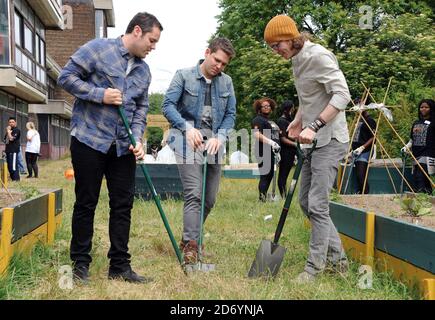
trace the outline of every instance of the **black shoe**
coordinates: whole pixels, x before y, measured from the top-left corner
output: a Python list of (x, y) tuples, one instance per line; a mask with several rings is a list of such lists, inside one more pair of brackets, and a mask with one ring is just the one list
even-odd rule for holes
[(81, 283), (86, 284), (89, 282), (89, 270), (87, 266), (75, 266), (73, 269), (73, 280), (74, 280)]
[(29, 175), (26, 177), (28, 179), (33, 177)]
[(109, 271), (108, 279), (111, 280), (121, 280), (132, 283), (148, 283), (153, 281), (153, 279), (152, 278), (148, 278), (141, 276), (136, 273), (131, 269), (128, 270), (121, 273), (114, 273)]

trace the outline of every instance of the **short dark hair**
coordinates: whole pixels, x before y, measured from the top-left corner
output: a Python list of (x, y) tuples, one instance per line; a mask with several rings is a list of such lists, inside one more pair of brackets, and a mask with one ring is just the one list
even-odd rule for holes
[(9, 117), (8, 121), (12, 120), (16, 121), (16, 118), (12, 116), (10, 117)]
[(208, 48), (210, 49), (211, 53), (217, 52), (219, 49), (223, 51), (231, 58), (235, 57), (236, 53), (231, 41), (226, 38), (219, 37), (210, 41)]
[(153, 27), (158, 27), (163, 32), (163, 28), (161, 24), (155, 16), (146, 12), (138, 12), (133, 18), (130, 22), (127, 28), (126, 33), (127, 34), (129, 34), (133, 32), (135, 26), (139, 26), (144, 34), (152, 31)]
[(292, 100), (285, 100), (281, 105), (281, 113), (284, 113), (284, 111), (288, 110), (292, 110), (290, 109), (294, 108), (294, 104)]

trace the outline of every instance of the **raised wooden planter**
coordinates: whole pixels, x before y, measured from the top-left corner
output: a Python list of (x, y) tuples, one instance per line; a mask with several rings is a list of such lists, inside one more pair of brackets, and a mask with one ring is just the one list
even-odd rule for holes
[(260, 177), (258, 168), (258, 164), (254, 163), (253, 163), (248, 164), (230, 165), (225, 166), (222, 172), (223, 172), (223, 177), (231, 179), (257, 179)]
[[(157, 193), (162, 200), (171, 199), (181, 199), (183, 195), (183, 189), (177, 166), (176, 164), (146, 164), (149, 173)], [(152, 199), (152, 195), (149, 189), (141, 169), (139, 165), (136, 167), (135, 184), (135, 196), (148, 200)]]
[(334, 202), (330, 202), (330, 215), (340, 235), (344, 246), (349, 255), (367, 265), (373, 266), (379, 270), (392, 272), (396, 278), (412, 286), (417, 285), (425, 299), (435, 300), (435, 230), (403, 222), (396, 219), (375, 214)]
[[(390, 160), (385, 160), (387, 164), (388, 172), (383, 161), (384, 160), (374, 160), (369, 169), (368, 182), (370, 187), (368, 192), (371, 194), (394, 194), (399, 192), (402, 180), (401, 176), (393, 165)], [(357, 184), (355, 168), (350, 173), (350, 164), (347, 165), (346, 170), (344, 170), (344, 164), (340, 164), (338, 175), (338, 185), (340, 185), (340, 181), (343, 179), (341, 194), (357, 194)], [(408, 182), (412, 183), (411, 167), (406, 167), (404, 175)], [(394, 162), (400, 171), (402, 172), (402, 161), (399, 159), (395, 159)], [(346, 193), (344, 192), (349, 173), (351, 174)], [(409, 190), (406, 183), (403, 182), (404, 192)], [(392, 184), (389, 174), (390, 174), (393, 181)], [(344, 177), (342, 176), (344, 171)]]
[(52, 190), (37, 197), (0, 210), (1, 231), (0, 242), (0, 275), (4, 274), (8, 267), (11, 258), (15, 252), (29, 252), (37, 242), (41, 242), (45, 244), (49, 244), (53, 243), (56, 228), (60, 225), (61, 221), (62, 205), (62, 189)]
[(4, 187), (5, 185), (7, 189), (8, 183), (8, 172), (7, 163), (4, 159), (0, 159), (0, 180), (4, 183), (0, 183), (0, 189)]

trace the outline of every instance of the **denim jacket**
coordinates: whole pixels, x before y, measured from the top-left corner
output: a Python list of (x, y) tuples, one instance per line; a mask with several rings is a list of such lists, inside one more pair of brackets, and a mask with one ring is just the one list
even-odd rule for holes
[[(182, 155), (185, 159), (188, 151), (186, 141), (186, 130), (192, 128), (201, 129), (202, 112), (204, 104), (206, 87), (206, 81), (200, 70), (200, 65), (203, 60), (200, 60), (196, 66), (177, 71), (166, 93), (162, 107), (162, 112), (172, 126), (167, 141), (169, 145), (178, 155)], [(234, 128), (236, 113), (236, 100), (231, 77), (223, 73), (221, 73), (212, 79), (211, 95), (212, 101), (212, 136), (219, 139), (225, 145), (228, 134)]]

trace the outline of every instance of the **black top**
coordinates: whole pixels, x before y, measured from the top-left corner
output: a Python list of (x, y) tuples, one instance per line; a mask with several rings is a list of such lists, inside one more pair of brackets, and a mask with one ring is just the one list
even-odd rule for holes
[(12, 129), (12, 133), (11, 134), (14, 138), (14, 140), (10, 142), (6, 134), (4, 138), (4, 142), (6, 143), (6, 147), (5, 152), (8, 153), (18, 153), (20, 148), (20, 130), (16, 127)]
[[(280, 144), (279, 128), (275, 122), (264, 117), (265, 116), (257, 115), (252, 121), (252, 129), (258, 129), (260, 133), (267, 137), (267, 138), (271, 139), (279, 144)], [(271, 152), (271, 146), (267, 144), (264, 146), (263, 142), (256, 139), (255, 144), (256, 154), (262, 157), (264, 148), (270, 148)]]
[(412, 151), (413, 155), (417, 158), (425, 156), (431, 157), (435, 157), (435, 131), (434, 124), (427, 120), (419, 120), (413, 123), (411, 131), (412, 147)]
[[(284, 117), (286, 116), (282, 116), (277, 120), (277, 124), (280, 130), (280, 137), (288, 137), (287, 133), (287, 129), (289, 125), (293, 120), (294, 119), (288, 118)], [(281, 156), (282, 156), (288, 155), (295, 152), (296, 150), (297, 149), (293, 146), (288, 146), (287, 144), (281, 143)]]
[[(372, 131), (371, 131), (363, 119), (360, 119), (360, 120), (357, 126), (353, 141), (352, 142), (352, 149), (354, 150), (365, 144), (369, 139), (373, 137), (373, 133), (372, 132), (374, 132), (376, 128), (376, 123), (369, 115), (366, 120), (370, 127)], [(370, 145), (366, 147), (363, 153), (370, 152), (372, 144), (370, 144)]]

